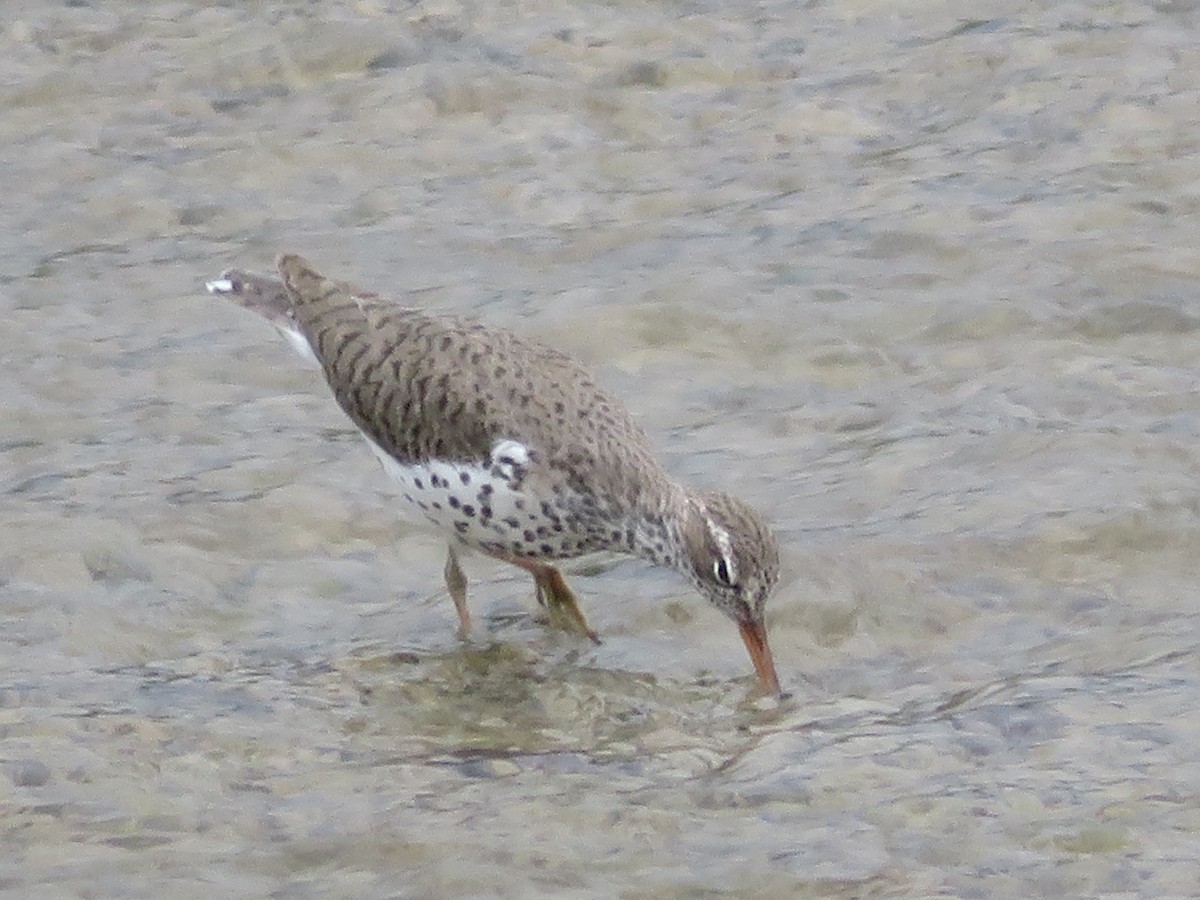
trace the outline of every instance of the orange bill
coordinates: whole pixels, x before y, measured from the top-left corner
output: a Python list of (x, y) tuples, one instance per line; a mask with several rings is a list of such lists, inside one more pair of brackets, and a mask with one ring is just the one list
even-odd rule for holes
[(767, 639), (765, 624), (758, 622), (737, 621), (739, 631), (752, 660), (754, 667), (762, 685), (769, 692), (776, 695), (781, 693), (780, 685)]

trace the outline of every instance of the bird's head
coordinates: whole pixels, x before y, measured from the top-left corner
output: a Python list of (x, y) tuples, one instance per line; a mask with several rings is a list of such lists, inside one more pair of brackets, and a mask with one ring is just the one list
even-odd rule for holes
[(779, 695), (780, 685), (767, 639), (764, 619), (764, 606), (779, 578), (779, 551), (776, 539), (759, 513), (739, 499), (723, 492), (705, 492), (693, 496), (682, 534), (684, 555), (680, 565), (704, 597), (737, 624), (760, 681), (766, 690)]

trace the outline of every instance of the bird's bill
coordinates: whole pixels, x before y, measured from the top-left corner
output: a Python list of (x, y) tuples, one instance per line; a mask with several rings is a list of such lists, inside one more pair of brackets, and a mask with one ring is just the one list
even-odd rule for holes
[(761, 684), (765, 690), (776, 695), (781, 693), (780, 684), (768, 643), (765, 626), (762, 622), (737, 621), (739, 632), (748, 651)]

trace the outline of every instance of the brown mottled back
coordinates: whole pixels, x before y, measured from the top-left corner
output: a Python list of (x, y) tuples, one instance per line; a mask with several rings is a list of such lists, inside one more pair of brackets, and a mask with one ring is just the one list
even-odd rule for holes
[(365, 433), (401, 463), (440, 459), (485, 462), (498, 439), (520, 441), (572, 491), (595, 494), (602, 504), (631, 509), (646, 501), (647, 476), (660, 471), (644, 434), (628, 412), (565, 353), (472, 320), (432, 316), (370, 297), (354, 295), (317, 272), (300, 256), (283, 255), (277, 264), (292, 299), (297, 323), (308, 339), (342, 408)]

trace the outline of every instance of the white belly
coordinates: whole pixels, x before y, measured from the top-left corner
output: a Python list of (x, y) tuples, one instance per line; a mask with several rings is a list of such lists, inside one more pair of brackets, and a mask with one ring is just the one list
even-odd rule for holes
[(495, 555), (557, 558), (579, 555), (576, 536), (570, 533), (558, 515), (547, 515), (540, 500), (512, 489), (509, 481), (494, 474), (490, 468), (437, 461), (418, 464), (401, 464), (368, 438), (368, 443), (388, 475), (398, 486), (411, 518), (422, 520), (466, 545)]

